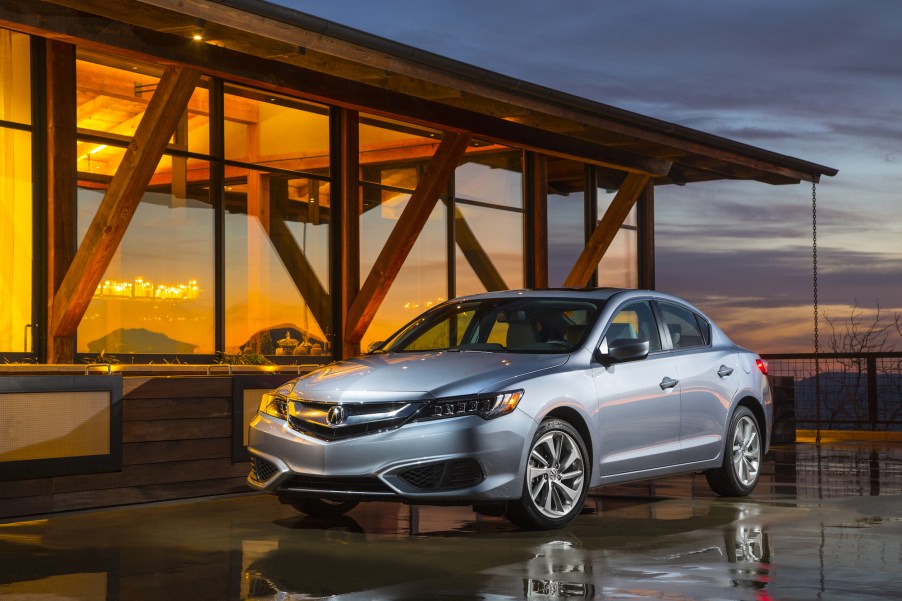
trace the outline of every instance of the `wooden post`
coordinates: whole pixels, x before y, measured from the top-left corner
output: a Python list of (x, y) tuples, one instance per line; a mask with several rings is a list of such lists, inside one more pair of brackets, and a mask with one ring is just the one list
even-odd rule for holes
[(567, 287), (583, 287), (587, 286), (601, 259), (615, 237), (629, 212), (650, 180), (651, 176), (646, 174), (628, 174), (601, 220), (595, 228), (586, 245), (563, 284)]
[(121, 162), (54, 299), (50, 331), (55, 336), (73, 336), (97, 288), (123, 237), (172, 134), (185, 109), (201, 74), (193, 70), (169, 67), (164, 73)]
[[(46, 48), (47, 136), (46, 158), (47, 162), (47, 192), (48, 196), (47, 219), (47, 315), (49, 320), (54, 310), (54, 299), (75, 256), (76, 242), (76, 214), (77, 196), (76, 192), (77, 170), (76, 143), (76, 78), (75, 45), (48, 39)], [(74, 335), (57, 336), (47, 328), (47, 363), (71, 363), (74, 359)]]
[(638, 203), (638, 236), (639, 288), (655, 290), (655, 245), (654, 230), (654, 183), (650, 181), (644, 192), (640, 197)]
[(347, 322), (347, 338), (350, 342), (359, 344), (418, 237), (467, 148), (471, 135), (467, 133), (457, 133), (445, 132), (439, 146), (427, 167), (423, 176), (413, 193), (372, 268), (349, 312)]
[(532, 288), (542, 289), (548, 287), (548, 210), (547, 206), (548, 186), (548, 167), (547, 156), (539, 153), (532, 153), (531, 185), (529, 186), (532, 196), (530, 200), (532, 209), (528, 217), (530, 221), (527, 231), (532, 238), (531, 244), (532, 254), (531, 261), (526, 262), (532, 266), (532, 272), (527, 280)]
[(332, 201), (340, 203), (338, 223), (332, 223), (330, 227), (339, 228), (337, 235), (341, 242), (340, 265), (340, 289), (331, 292), (340, 295), (340, 313), (334, 321), (340, 325), (341, 329), (336, 335), (340, 343), (340, 358), (347, 358), (360, 355), (359, 339), (355, 341), (348, 338), (347, 334), (349, 330), (348, 315), (360, 289), (360, 217), (362, 210), (362, 202), (359, 184), (359, 115), (357, 111), (341, 109), (338, 117), (339, 123), (340, 162), (339, 171), (341, 193), (339, 198)]

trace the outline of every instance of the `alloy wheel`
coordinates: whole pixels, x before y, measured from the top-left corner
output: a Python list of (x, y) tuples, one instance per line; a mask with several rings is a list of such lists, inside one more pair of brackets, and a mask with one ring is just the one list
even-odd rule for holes
[(534, 506), (542, 515), (551, 518), (560, 518), (568, 515), (573, 511), (576, 504), (581, 502), (583, 489), (585, 485), (584, 476), (585, 470), (584, 459), (579, 445), (571, 435), (560, 430), (552, 430), (539, 438), (533, 445), (530, 451), (527, 469), (528, 491)]
[(757, 481), (760, 464), (761, 455), (760, 438), (756, 424), (750, 416), (746, 415), (741, 418), (735, 427), (732, 444), (732, 460), (734, 472), (737, 479), (743, 486), (751, 486)]

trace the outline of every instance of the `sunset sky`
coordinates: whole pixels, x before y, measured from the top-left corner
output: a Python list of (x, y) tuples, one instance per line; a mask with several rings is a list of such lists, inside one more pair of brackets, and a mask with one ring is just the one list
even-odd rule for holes
[[(854, 303), (867, 310), (880, 305), (886, 314), (902, 311), (902, 100), (902, 4), (889, 0), (864, 2), (820, 0), (692, 1), (579, 0), (556, 4), (536, 1), (410, 0), (331, 0), (327, 2), (280, 0), (281, 4), (361, 30), (528, 81), (840, 169), (837, 178), (824, 178), (817, 191), (821, 307), (833, 318), (842, 319)], [(716, 319), (736, 341), (764, 352), (811, 351), (811, 184), (777, 187), (755, 182), (722, 182), (656, 189), (657, 288), (689, 298)]]

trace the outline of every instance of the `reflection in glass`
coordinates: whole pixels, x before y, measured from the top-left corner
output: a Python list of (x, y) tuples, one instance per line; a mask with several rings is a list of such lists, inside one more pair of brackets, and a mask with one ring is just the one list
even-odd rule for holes
[(548, 157), (548, 189), (547, 202), (548, 224), (548, 285), (553, 288), (562, 286), (584, 247), (585, 233), (585, 165), (577, 162)]
[[(173, 168), (171, 158), (163, 157), (110, 264), (79, 326), (77, 352), (97, 354), (134, 353), (167, 354), (214, 353), (214, 310), (213, 217), (206, 178), (210, 165), (199, 160), (186, 164), (188, 175)], [(92, 172), (78, 170), (78, 239), (80, 244), (107, 190), (110, 180), (109, 173), (114, 172), (123, 151), (112, 147), (104, 158), (117, 157)]]
[(225, 352), (231, 354), (242, 352), (269, 355), (323, 355), (329, 353), (331, 310), (329, 298), (329, 271), (328, 239), (331, 201), (328, 183), (311, 178), (297, 177), (229, 167), (226, 180), (226, 252)]
[[(434, 209), (393, 284), (376, 314), (372, 324), (362, 340), (362, 349), (375, 341), (384, 340), (397, 329), (430, 307), (447, 299), (446, 209), (444, 203), (438, 203)], [(378, 206), (365, 211), (361, 216), (361, 281), (365, 280), (403, 210), (410, 198), (408, 194), (375, 190), (382, 202)], [(373, 198), (373, 194), (366, 191), (365, 198)]]
[(599, 264), (598, 273), (598, 285), (604, 287), (613, 287), (636, 288), (638, 283), (637, 232), (622, 227), (615, 237)]
[(487, 260), (501, 276), (506, 289), (522, 288), (524, 284), (523, 231), (523, 214), (519, 212), (499, 210), (456, 202), (455, 207), (472, 232), (473, 236), (484, 252), (476, 256), (467, 256), (462, 252), (459, 243), (456, 248), (456, 292), (457, 296), (487, 291), (485, 276), (480, 277), (481, 263)]
[[(626, 217), (620, 230), (615, 237), (599, 264), (598, 273), (598, 285), (604, 287), (615, 287), (634, 288), (638, 287), (638, 257), (637, 208), (634, 204)], [(598, 210), (598, 219), (602, 220), (616, 193), (616, 190), (599, 188), (597, 192), (598, 198), (597, 206)]]
[(411, 191), (415, 188), (422, 170), (434, 154), (442, 136), (439, 131), (370, 115), (361, 115), (359, 129), (359, 161), (361, 169), (361, 181)]
[(10, 121), (22, 124), (31, 124), (31, 104), (30, 37), (25, 35), (0, 28), (0, 120)]
[[(120, 57), (91, 52), (82, 49), (77, 52), (76, 71), (76, 96), (77, 126), (81, 134), (90, 133), (126, 142), (133, 136), (158, 85), (163, 70), (158, 66)], [(193, 93), (183, 117), (180, 121), (170, 141), (170, 148), (206, 154), (209, 148), (209, 104), (208, 81), (205, 77)], [(76, 152), (80, 158), (87, 154), (93, 156), (104, 153), (106, 145), (95, 143), (80, 143)]]
[(459, 166), (455, 173), (455, 195), (456, 199), (482, 202), (516, 208), (523, 208), (522, 152), (516, 150), (507, 150), (486, 154), (475, 154), (466, 157), (466, 162)]
[(32, 194), (31, 133), (0, 128), (0, 258), (0, 351), (15, 352), (32, 351), (30, 340), (26, 349), (23, 333), (27, 324), (32, 323)]
[(255, 164), (264, 167), (329, 175), (329, 119), (327, 107), (257, 90), (228, 85), (224, 96), (225, 128), (225, 159)]

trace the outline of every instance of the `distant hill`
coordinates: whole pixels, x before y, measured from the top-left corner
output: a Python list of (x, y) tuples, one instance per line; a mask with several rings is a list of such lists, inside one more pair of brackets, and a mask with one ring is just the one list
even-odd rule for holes
[(198, 345), (173, 339), (166, 335), (158, 332), (154, 332), (143, 328), (119, 328), (102, 337), (87, 344), (89, 351), (98, 354), (102, 352), (106, 354), (127, 353), (168, 354), (193, 354)]

